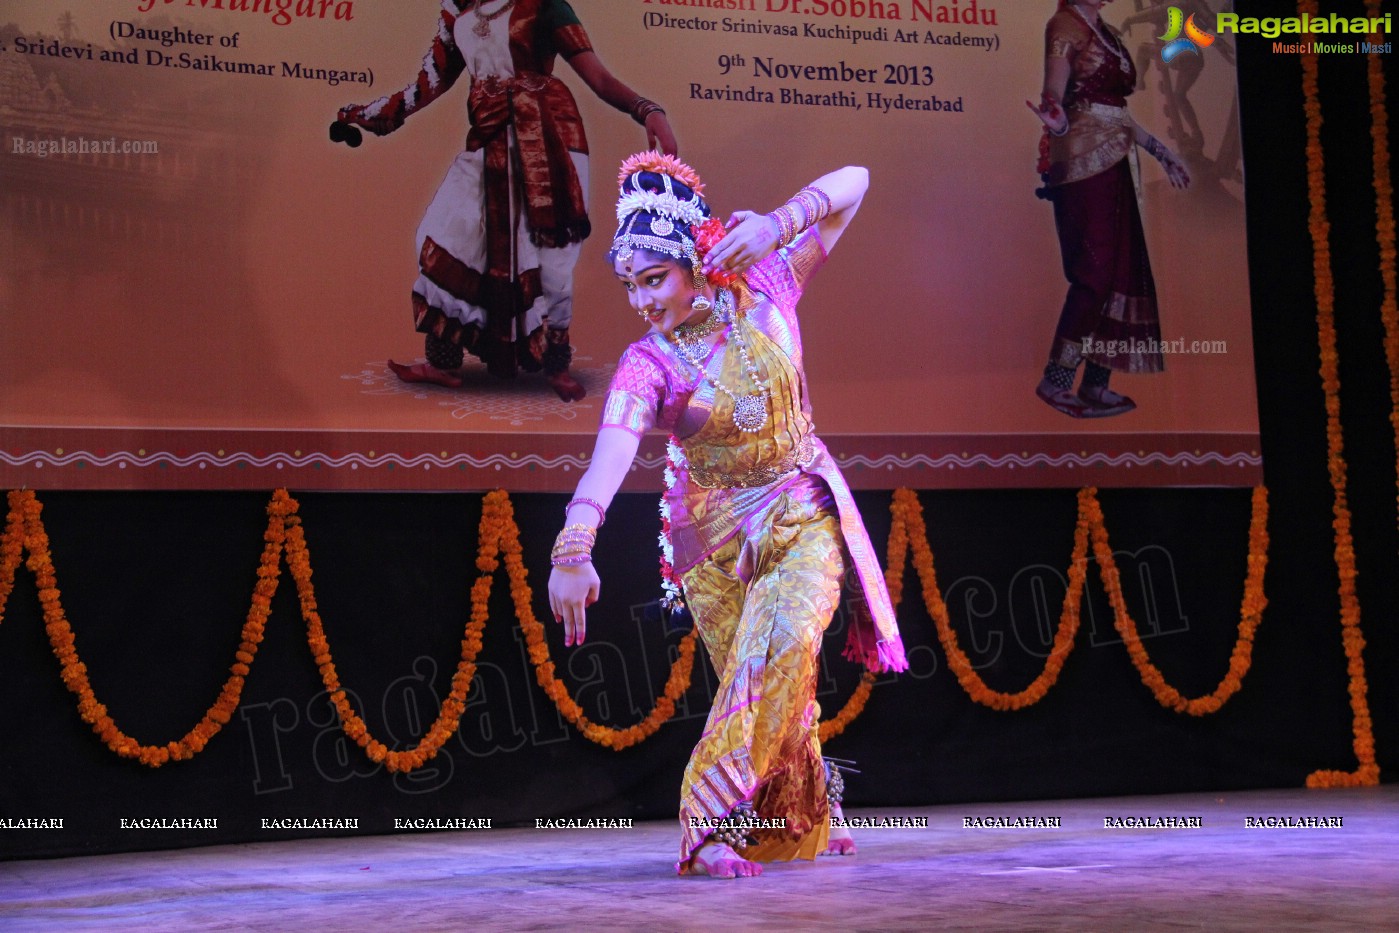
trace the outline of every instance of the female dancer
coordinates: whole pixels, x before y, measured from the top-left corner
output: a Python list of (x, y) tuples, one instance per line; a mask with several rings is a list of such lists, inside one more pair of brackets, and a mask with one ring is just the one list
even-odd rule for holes
[(587, 35), (567, 0), (442, 0), (436, 35), (417, 80), (405, 90), (366, 105), (343, 107), (331, 137), (356, 144), (359, 135), (347, 136), (347, 123), (382, 136), (400, 128), (406, 119), (445, 93), (464, 72), (471, 76), (468, 111), (471, 127), (464, 152), (457, 156), (422, 221), (417, 236), (420, 272), (411, 296), (415, 329), (425, 334), (425, 364), (387, 364), (401, 380), (460, 387), (459, 370), (467, 350), (480, 357), (494, 376), (513, 377), (518, 370), (543, 371), (557, 394), (567, 402), (583, 398), (586, 390), (569, 374), (573, 268), (590, 227), (586, 211), (588, 147), (577, 106), (567, 86), (552, 74), (556, 57), (562, 55), (600, 99), (629, 114), (645, 128), (649, 144), (674, 154), (677, 144), (663, 110), (616, 79), (593, 50)]
[[(1137, 407), (1131, 399), (1107, 388), (1112, 371), (1155, 372), (1163, 369), (1158, 308), (1135, 189), (1135, 146), (1141, 146), (1162, 164), (1173, 187), (1186, 188), (1191, 181), (1185, 165), (1171, 150), (1133, 121), (1126, 107), (1126, 96), (1134, 90), (1137, 70), (1120, 36), (1099, 17), (1101, 7), (1110, 0), (1060, 0), (1060, 8), (1047, 24), (1045, 75), (1040, 107), (1030, 105), (1046, 126), (1049, 150), (1041, 166), (1048, 199), (1052, 200), (1068, 289), (1048, 363), (1035, 393), (1054, 409), (1073, 417), (1101, 417), (1122, 414)], [(1072, 390), (1077, 366), (1086, 360), (1085, 373), (1077, 394)]]
[(824, 175), (769, 215), (739, 210), (724, 225), (711, 217), (697, 173), (679, 161), (653, 152), (634, 156), (622, 165), (617, 232), (608, 257), (633, 309), (650, 329), (624, 352), (608, 394), (590, 467), (581, 479), (554, 549), (549, 601), (569, 645), (582, 644), (586, 630), (585, 608), (598, 598), (599, 579), (589, 559), (598, 527), (647, 430), (658, 427), (672, 432), (662, 511), (667, 531), (663, 567), (677, 596), (682, 589), (720, 681), (705, 729), (685, 771), (680, 806), (682, 837), (677, 870), (726, 877), (760, 874), (758, 862), (854, 851), (848, 834), (829, 831), (833, 800), (817, 737), (819, 710), (814, 697), (820, 641), (840, 594), (845, 552), (855, 565), (868, 608), (853, 620), (845, 655), (878, 672), (907, 668), (882, 575), (848, 486), (813, 428), (795, 305), (858, 209), (868, 182), (865, 169), (849, 167)]

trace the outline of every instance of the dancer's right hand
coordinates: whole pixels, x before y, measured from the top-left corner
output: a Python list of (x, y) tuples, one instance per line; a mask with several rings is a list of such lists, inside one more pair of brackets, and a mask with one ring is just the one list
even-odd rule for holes
[(550, 605), (556, 622), (561, 622), (565, 628), (565, 646), (582, 645), (586, 632), (586, 608), (598, 600), (600, 589), (600, 580), (592, 562), (582, 564), (558, 566), (554, 567), (549, 580), (549, 591)]
[(1026, 105), (1045, 125), (1053, 135), (1059, 136), (1067, 132), (1069, 123), (1067, 115), (1057, 99), (1048, 94), (1044, 94), (1038, 107), (1027, 100)]
[(648, 147), (653, 150), (660, 151), (667, 155), (678, 156), (678, 145), (673, 130), (664, 111), (655, 111), (647, 116), (645, 125), (648, 141)]
[(394, 121), (382, 116), (372, 117), (366, 116), (364, 105), (352, 105), (341, 108), (337, 113), (336, 122), (359, 128), (381, 137), (387, 135), (398, 128)]
[(338, 120), (330, 124), (328, 134), (331, 141), (344, 144), (351, 148), (356, 148), (361, 145), (363, 137), (359, 129), (352, 125)]

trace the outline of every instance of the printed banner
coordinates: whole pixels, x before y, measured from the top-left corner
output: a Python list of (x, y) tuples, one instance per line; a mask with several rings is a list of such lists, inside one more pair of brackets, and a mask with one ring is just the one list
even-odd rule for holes
[[(806, 360), (818, 430), (856, 488), (1244, 484), (1261, 482), (1232, 36), (1187, 4), (1129, 0), (1103, 8), (1113, 33), (1096, 26), (1083, 47), (1132, 89), (1127, 106), (1092, 112), (1109, 123), (1130, 118), (1176, 153), (1192, 182), (1180, 191), (1144, 148), (1130, 185), (1040, 199), (1042, 122), (1025, 104), (1040, 101), (1053, 0), (572, 0), (69, 0), (9, 0), (0, 14), (0, 484), (46, 488), (572, 489), (589, 453), (616, 358), (643, 331), (608, 263), (618, 162), (647, 143), (611, 81), (664, 107), (682, 156), (704, 176), (715, 212), (770, 211), (818, 175), (847, 163), (868, 166), (872, 181), (862, 209), (801, 303)], [(1074, 264), (1078, 275), (1154, 280), (1159, 327), (1130, 290), (1108, 303), (1114, 327), (1060, 327)], [(1093, 360), (1136, 409), (1105, 417), (1045, 403), (1042, 379), (1052, 354), (1081, 380)], [(656, 489), (665, 439), (648, 437), (627, 488)], [(456, 386), (404, 381), (388, 365), (438, 363)], [(566, 241), (587, 230), (566, 203), (572, 175), (592, 232), (569, 252)], [(1142, 233), (1112, 226), (1134, 211)]]

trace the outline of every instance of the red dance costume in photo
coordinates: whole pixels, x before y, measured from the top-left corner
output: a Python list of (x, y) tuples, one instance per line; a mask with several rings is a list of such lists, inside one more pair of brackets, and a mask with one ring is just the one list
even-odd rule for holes
[[(1045, 186), (1053, 207), (1065, 274), (1070, 284), (1050, 353), (1050, 362), (1073, 370), (1084, 360), (1118, 372), (1158, 372), (1164, 368), (1160, 351), (1143, 352), (1143, 347), (1159, 348), (1161, 336), (1157, 300), (1137, 198), (1133, 126), (1125, 101), (1134, 90), (1137, 74), (1129, 52), (1116, 32), (1099, 18), (1095, 30), (1074, 9), (1064, 7), (1049, 22), (1046, 32), (1046, 56), (1066, 59), (1072, 68), (1063, 104), (1069, 122), (1067, 134), (1050, 138)], [(1123, 353), (1085, 352), (1086, 339), (1091, 347), (1109, 343)]]

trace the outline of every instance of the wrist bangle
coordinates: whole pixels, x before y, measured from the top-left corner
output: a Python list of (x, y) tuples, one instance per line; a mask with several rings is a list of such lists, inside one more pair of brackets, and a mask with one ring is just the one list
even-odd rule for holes
[(802, 189), (803, 193), (809, 192), (816, 196), (820, 202), (816, 219), (818, 221), (830, 215), (833, 211), (833, 205), (830, 197), (824, 190), (814, 185), (809, 185)]
[(598, 529), (605, 524), (605, 517), (606, 511), (600, 503), (592, 499), (584, 497), (576, 497), (567, 504), (565, 508), (565, 518), (574, 505), (585, 505), (590, 507), (597, 512), (599, 520), (597, 524)]
[(779, 248), (786, 246), (790, 240), (789, 219), (787, 221), (780, 208), (765, 215), (775, 222), (778, 228), (778, 235), (777, 244)]
[(595, 544), (595, 528), (579, 523), (567, 526), (558, 533), (551, 552), (551, 561), (557, 565), (559, 561), (577, 557), (590, 558), (591, 551)]
[(784, 204), (767, 215), (777, 223), (779, 230), (778, 247), (786, 247), (795, 241), (798, 237), (832, 212), (832, 203), (830, 197), (820, 188), (813, 186), (806, 186)]
[(664, 114), (665, 110), (658, 103), (638, 95), (627, 108), (634, 121), (644, 126), (648, 116), (657, 112)]
[(784, 204), (783, 206), (778, 208), (775, 213), (784, 219), (784, 232), (781, 243), (784, 247), (790, 244), (795, 238), (797, 230), (795, 216), (790, 207)]
[(566, 550), (589, 549), (595, 544), (595, 537), (591, 534), (580, 532), (561, 532), (557, 538), (553, 549), (555, 553), (561, 553)]
[(551, 565), (555, 567), (566, 566), (576, 566), (591, 562), (591, 558), (590, 554), (576, 554), (551, 558)]
[(1067, 134), (1070, 128), (1070, 122), (1066, 108), (1062, 107), (1059, 100), (1052, 94), (1046, 92), (1041, 95), (1041, 104), (1038, 110), (1042, 117), (1049, 115), (1052, 110), (1057, 109), (1063, 122), (1057, 128), (1045, 123), (1046, 131), (1052, 136), (1061, 137)]

